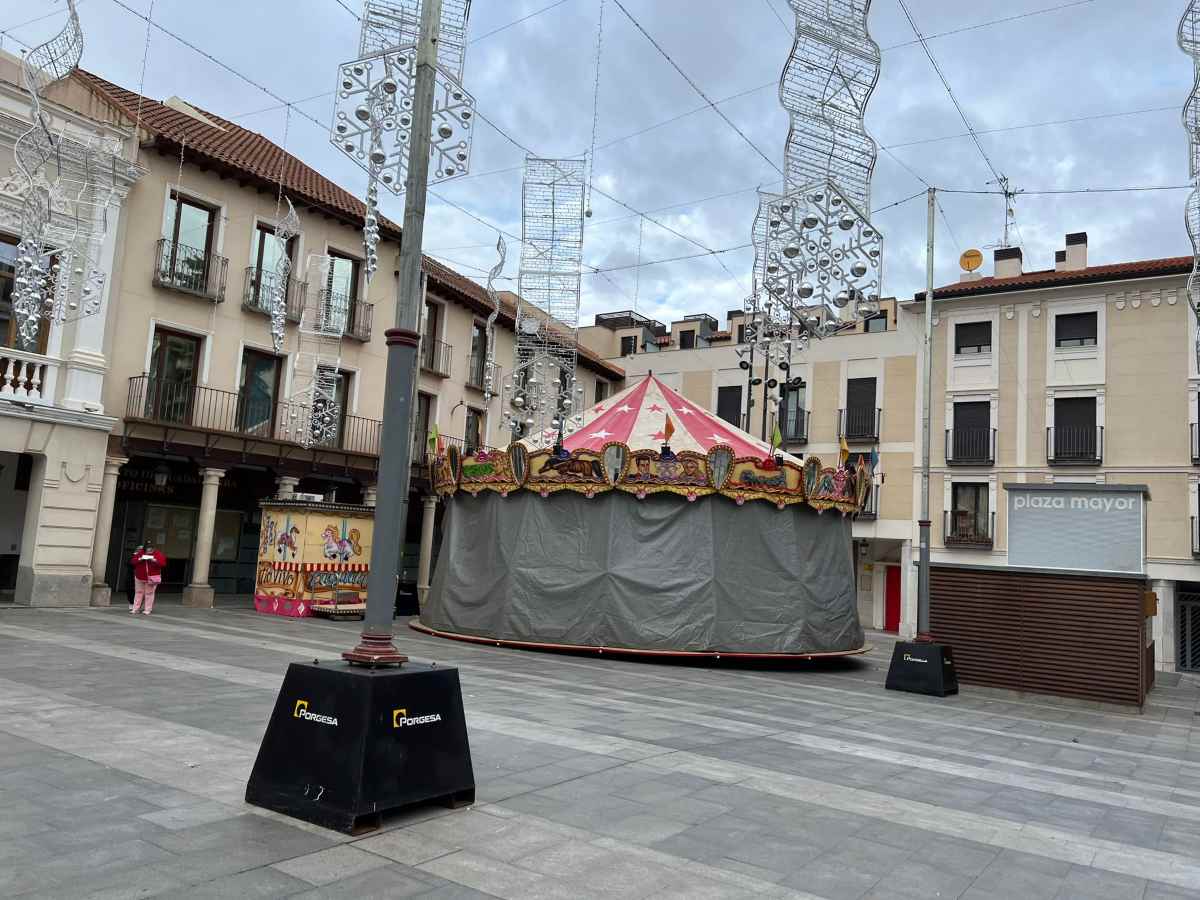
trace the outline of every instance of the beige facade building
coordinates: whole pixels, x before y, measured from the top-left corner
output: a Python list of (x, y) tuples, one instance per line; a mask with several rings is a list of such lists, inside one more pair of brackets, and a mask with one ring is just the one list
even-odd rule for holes
[[(129, 587), (128, 559), (139, 542), (151, 541), (169, 557), (162, 590), (181, 592), (185, 603), (208, 606), (216, 593), (249, 595), (254, 585), (260, 499), (304, 491), (340, 501), (373, 504), (386, 359), (385, 331), (395, 322), (400, 227), (383, 219), (379, 270), (369, 285), (362, 265), (362, 202), (265, 138), (175, 97), (159, 103), (79, 70), (52, 89), (50, 107), (65, 123), (121, 141), (131, 166), (121, 169), (117, 206), (110, 211), (108, 296), (102, 313), (74, 325), (49, 329), (48, 340), (31, 355), (0, 344), (0, 370), (15, 397), (0, 394), (0, 505), (21, 510), (17, 533), (0, 535), (0, 551), (9, 551), (10, 587), (20, 603), (76, 605), (108, 602), (109, 592)], [(436, 519), (424, 462), (426, 437), (435, 426), (445, 441), (474, 446), (507, 444), (496, 398), (483, 395), (488, 298), (481, 286), (426, 258), (419, 377), (414, 406), (414, 461), (403, 578), (412, 586), (428, 578)], [(289, 244), (286, 335), (280, 352), (273, 348), (267, 309), (278, 246), (272, 237), (281, 180), (300, 217), (300, 232)], [(310, 407), (299, 393), (317, 358), (337, 378), (339, 419), (335, 435), (320, 445), (303, 446), (299, 438)], [(0, 72), (3, 142), (8, 149), (29, 116), (15, 61), (9, 56)], [(584, 352), (579, 377), (588, 393), (623, 376), (620, 368)], [(511, 296), (505, 300), (495, 332), (497, 367), (512, 365), (514, 309)], [(316, 349), (303, 328), (315, 313), (338, 324), (336, 337)], [(0, 228), (0, 250), (16, 243), (11, 200)], [(30, 401), (31, 371), (41, 379), (41, 395)], [(11, 258), (4, 296), (11, 319)]]
[[(1143, 568), (1160, 603), (1154, 625), (1159, 669), (1200, 669), (1200, 534), (1197, 530), (1197, 485), (1200, 457), (1196, 422), (1200, 373), (1197, 369), (1195, 317), (1189, 311), (1185, 290), (1193, 262), (1189, 257), (1089, 266), (1087, 234), (1068, 234), (1052, 269), (1026, 272), (1019, 248), (996, 250), (993, 277), (970, 277), (934, 291), (932, 446), (932, 556), (933, 562), (1008, 565), (1006, 483), (1145, 484), (1150, 490)], [(900, 311), (910, 330), (922, 327), (923, 294)]]
[[(911, 563), (915, 544), (913, 469), (916, 448), (915, 385), (920, 322), (900, 313), (895, 300), (884, 300), (879, 316), (798, 352), (786, 375), (774, 368), (764, 374), (762, 357), (751, 358), (745, 338), (746, 315), (741, 310), (728, 312), (724, 330), (708, 315), (693, 315), (667, 325), (629, 311), (596, 315), (596, 324), (581, 330), (580, 343), (621, 365), (629, 379), (651, 372), (684, 396), (759, 437), (769, 441), (778, 422), (786, 451), (801, 456), (812, 454), (826, 460), (836, 460), (843, 435), (853, 457), (877, 455), (874, 484), (866, 509), (852, 525), (856, 545), (860, 616), (867, 627), (898, 631), (915, 613), (916, 572)], [(803, 386), (787, 392), (766, 382), (800, 377)]]

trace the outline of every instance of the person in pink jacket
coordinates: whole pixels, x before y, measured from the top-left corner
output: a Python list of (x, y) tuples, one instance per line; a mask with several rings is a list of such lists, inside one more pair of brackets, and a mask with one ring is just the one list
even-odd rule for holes
[(150, 615), (153, 608), (156, 590), (161, 580), (161, 573), (167, 562), (163, 553), (148, 545), (138, 546), (133, 556), (131, 562), (134, 567), (135, 589), (134, 602), (129, 614), (136, 614), (144, 604), (143, 615)]

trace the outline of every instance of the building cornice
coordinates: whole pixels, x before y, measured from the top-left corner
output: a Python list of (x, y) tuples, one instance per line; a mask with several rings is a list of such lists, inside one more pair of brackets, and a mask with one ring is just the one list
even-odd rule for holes
[(24, 419), (44, 424), (80, 427), (107, 433), (111, 432), (118, 420), (112, 417), (54, 406), (30, 403), (5, 399), (0, 399), (0, 418)]

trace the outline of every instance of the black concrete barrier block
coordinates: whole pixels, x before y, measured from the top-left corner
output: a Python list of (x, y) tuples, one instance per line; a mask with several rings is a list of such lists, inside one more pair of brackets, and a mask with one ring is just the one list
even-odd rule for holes
[(402, 668), (372, 669), (351, 666), (340, 661), (290, 664), (278, 697), (246, 789), (246, 802), (346, 833), (375, 828), (384, 812), (419, 802), (437, 800), (453, 805), (474, 801), (475, 786), (457, 668), (407, 663)]
[(885, 685), (889, 689), (943, 697), (958, 693), (958, 681), (951, 647), (946, 644), (930, 643), (896, 642)]

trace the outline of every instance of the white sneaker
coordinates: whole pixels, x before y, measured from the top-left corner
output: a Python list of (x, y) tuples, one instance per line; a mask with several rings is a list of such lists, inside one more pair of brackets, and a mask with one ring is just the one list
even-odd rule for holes
[(151, 615), (151, 611), (149, 610), (145, 610), (142, 614), (148, 616)]
[(131, 607), (128, 612), (132, 615), (136, 614), (137, 610)]

